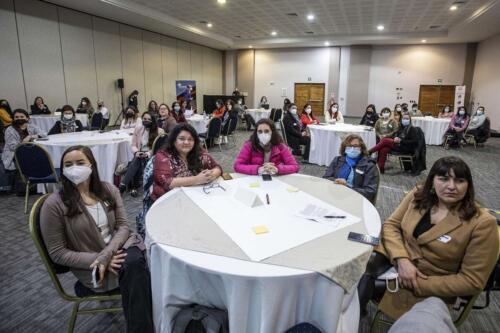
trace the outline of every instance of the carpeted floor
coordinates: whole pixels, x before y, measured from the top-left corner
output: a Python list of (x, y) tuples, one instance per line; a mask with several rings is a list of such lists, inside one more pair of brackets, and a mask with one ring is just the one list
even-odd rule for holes
[[(0, 240), (0, 252), (4, 258), (0, 263), (0, 332), (62, 332), (66, 330), (71, 311), (71, 304), (61, 299), (53, 287), (36, 251), (28, 231), (27, 216), (23, 212), (23, 198), (9, 195), (1, 195), (0, 200)], [(491, 139), (484, 147), (478, 148), (469, 147), (459, 150), (444, 151), (441, 147), (427, 146), (427, 164), (429, 168), (436, 159), (446, 155), (455, 155), (464, 159), (472, 169), (477, 198), (484, 206), (500, 210), (500, 180), (498, 176), (500, 149), (500, 139)], [(404, 196), (415, 184), (424, 180), (427, 172), (415, 178), (400, 171), (397, 162), (391, 160), (381, 178), (378, 201), (376, 206), (382, 219), (387, 218)], [(460, 328), (460, 332), (500, 332), (500, 293), (493, 293), (490, 307), (484, 310), (474, 310), (464, 325)], [(76, 326), (76, 332), (125, 332), (125, 323), (122, 314), (100, 314), (91, 316), (79, 316)], [(223, 147), (221, 153), (216, 146), (209, 151), (224, 169), (231, 172), (234, 159), (244, 141), (248, 139), (250, 132), (238, 130), (235, 136), (235, 142)], [(125, 195), (124, 199), (131, 226), (133, 226), (137, 213), (141, 210), (141, 200)], [(317, 176), (323, 176), (325, 167), (301, 163), (300, 173)], [(75, 280), (69, 273), (61, 276), (64, 288), (71, 292)], [(361, 321), (359, 332), (369, 332), (369, 322), (374, 313), (374, 308), (370, 308), (370, 317)], [(39, 196), (34, 195), (30, 197), (30, 207)]]

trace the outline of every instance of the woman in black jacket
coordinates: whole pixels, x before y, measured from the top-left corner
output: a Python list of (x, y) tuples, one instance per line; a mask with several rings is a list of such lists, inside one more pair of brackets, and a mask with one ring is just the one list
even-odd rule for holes
[(30, 108), (31, 108), (31, 113), (32, 115), (36, 115), (51, 114), (51, 112), (48, 107), (44, 102), (43, 98), (39, 96), (35, 98), (34, 103)]
[(76, 119), (75, 112), (72, 106), (68, 105), (64, 105), (62, 108), (61, 117), (50, 130), (48, 135), (56, 134), (65, 133), (82, 132), (83, 128), (81, 121)]
[(291, 103), (285, 113), (283, 120), (283, 124), (284, 126), (286, 139), (288, 144), (293, 150), (293, 155), (301, 155), (300, 150), (300, 145), (305, 145), (305, 151), (303, 155), (304, 160), (309, 160), (310, 142), (310, 137), (306, 130), (302, 126), (302, 124), (297, 114), (297, 108), (295, 104)]
[(389, 152), (394, 151), (400, 153), (414, 153), (418, 142), (418, 133), (416, 128), (412, 126), (410, 113), (404, 113), (401, 119), (401, 122), (394, 138), (382, 138), (378, 144), (369, 150), (369, 155), (374, 152), (378, 152), (378, 165), (381, 173), (384, 173), (386, 157)]
[(363, 116), (361, 120), (360, 125), (363, 125), (373, 127), (375, 126), (375, 124), (379, 118), (378, 113), (377, 115), (375, 105), (371, 104), (369, 105), (368, 105)]

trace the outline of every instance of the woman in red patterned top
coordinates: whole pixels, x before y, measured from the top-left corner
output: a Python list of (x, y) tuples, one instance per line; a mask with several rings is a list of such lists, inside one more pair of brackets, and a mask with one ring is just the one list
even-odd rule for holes
[(199, 139), (195, 129), (190, 124), (179, 124), (170, 133), (166, 147), (159, 150), (156, 155), (153, 170), (153, 191), (151, 195), (152, 200), (155, 201), (164, 194), (176, 187), (190, 186), (207, 184), (218, 178), (222, 173), (222, 169), (217, 163), (206, 151), (201, 148)]
[(309, 124), (315, 125), (320, 123), (318, 119), (314, 116), (312, 112), (312, 108), (310, 104), (305, 104), (307, 105), (304, 105), (302, 114), (300, 119), (304, 128), (306, 128)]

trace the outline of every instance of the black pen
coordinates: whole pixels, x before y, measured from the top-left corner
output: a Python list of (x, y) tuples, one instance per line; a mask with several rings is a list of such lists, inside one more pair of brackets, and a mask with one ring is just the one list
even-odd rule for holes
[(270, 195), (266, 194), (266, 199), (268, 206), (270, 203), (270, 201), (269, 196)]
[(340, 216), (327, 215), (322, 217), (326, 218), (346, 218), (346, 216)]

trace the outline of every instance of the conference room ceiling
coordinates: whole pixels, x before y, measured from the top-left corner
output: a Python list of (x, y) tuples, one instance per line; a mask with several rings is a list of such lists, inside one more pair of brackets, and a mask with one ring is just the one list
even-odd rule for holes
[[(375, 44), (406, 44), (421, 43), (424, 38), (427, 43), (451, 43), (480, 41), (500, 32), (500, 1), (482, 0), (338, 0), (228, 0), (222, 5), (215, 0), (89, 0), (85, 1), (67, 0), (51, 0), (50, 2), (116, 20), (143, 28), (219, 49), (261, 48), (305, 46), (322, 46), (326, 41), (331, 45)], [(457, 10), (450, 10), (451, 5), (457, 5)], [(378, 25), (383, 25), (383, 30), (377, 30)], [(272, 31), (276, 32), (276, 36), (271, 36)], [(313, 20), (307, 17), (313, 15)]]

